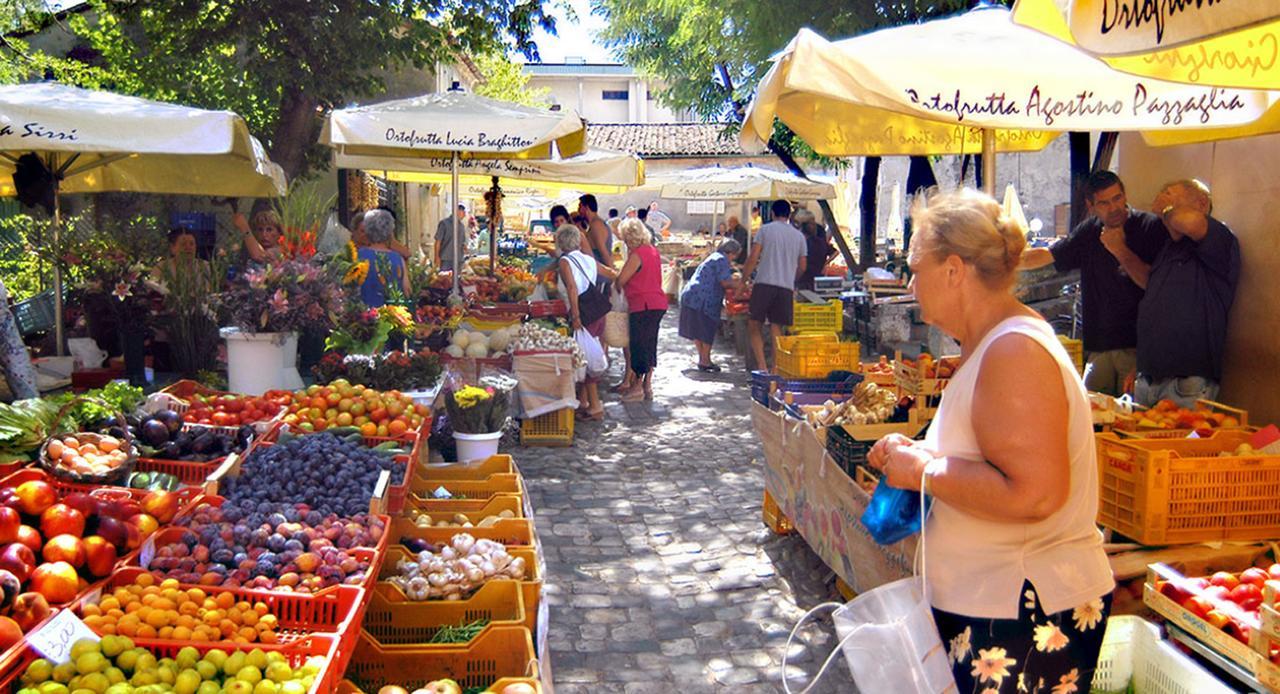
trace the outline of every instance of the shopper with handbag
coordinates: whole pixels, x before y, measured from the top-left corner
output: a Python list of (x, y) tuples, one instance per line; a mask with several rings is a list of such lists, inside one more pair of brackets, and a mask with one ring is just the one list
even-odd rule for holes
[(720, 325), (726, 290), (736, 288), (740, 283), (734, 276), (730, 259), (736, 256), (742, 248), (736, 240), (730, 239), (725, 241), (698, 266), (691, 279), (685, 286), (680, 297), (679, 336), (694, 342), (699, 358), (697, 365), (698, 370), (704, 372), (718, 372), (722, 369), (711, 361), (711, 350)]
[(962, 347), (960, 366), (951, 379), (924, 441), (891, 435), (874, 444), (867, 463), (884, 474), (890, 487), (923, 491), (934, 499), (926, 527), (927, 592), (942, 640), (947, 645), (959, 691), (967, 692), (1014, 683), (1063, 691), (1086, 690), (1092, 680), (1103, 639), (1114, 581), (1097, 526), (1098, 475), (1089, 399), (1079, 373), (1050, 326), (1040, 315), (1020, 303), (1011, 291), (1025, 244), (1024, 231), (988, 196), (970, 189), (932, 197), (912, 212), (914, 234), (908, 261), (913, 274), (911, 285), (925, 321), (958, 340)]
[[(613, 269), (597, 262), (595, 258), (580, 249), (581, 231), (571, 223), (556, 229), (555, 240), (558, 253), (557, 270), (560, 293), (568, 303), (571, 322), (576, 339), (582, 340), (584, 332), (587, 339), (598, 341), (604, 330), (605, 319), (612, 306), (603, 278), (617, 277)], [(598, 385), (600, 373), (588, 373), (579, 390), (579, 401), (585, 403), (576, 414), (580, 419), (591, 421), (603, 419), (603, 407), (599, 398)]]
[(622, 393), (623, 401), (651, 400), (653, 396), (652, 385), (652, 372), (657, 360), (659, 328), (668, 306), (668, 301), (662, 285), (662, 261), (658, 251), (654, 246), (648, 229), (641, 221), (628, 219), (620, 225), (623, 240), (629, 249), (629, 255), (617, 277), (617, 282), (623, 289), (627, 299), (629, 316), (631, 387)]

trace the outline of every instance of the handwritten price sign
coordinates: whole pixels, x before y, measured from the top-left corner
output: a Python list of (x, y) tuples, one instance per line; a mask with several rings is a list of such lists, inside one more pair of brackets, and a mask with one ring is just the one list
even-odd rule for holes
[(77, 642), (83, 639), (89, 639), (96, 642), (101, 639), (70, 609), (63, 609), (41, 628), (27, 635), (27, 639), (30, 645), (45, 658), (55, 664), (61, 664), (69, 661), (72, 647)]

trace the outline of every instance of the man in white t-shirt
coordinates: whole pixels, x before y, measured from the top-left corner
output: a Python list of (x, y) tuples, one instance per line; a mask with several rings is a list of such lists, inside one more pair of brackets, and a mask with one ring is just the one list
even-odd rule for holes
[(807, 245), (804, 235), (790, 223), (791, 205), (785, 200), (775, 200), (771, 206), (773, 221), (760, 227), (743, 271), (743, 278), (751, 278), (752, 284), (749, 310), (748, 331), (757, 369), (767, 369), (764, 353), (763, 324), (768, 321), (775, 341), (784, 328), (792, 324), (795, 281), (804, 273), (807, 263)]
[(672, 222), (671, 218), (659, 209), (657, 200), (650, 203), (648, 215), (646, 220), (648, 224), (655, 232), (659, 239), (667, 238)]

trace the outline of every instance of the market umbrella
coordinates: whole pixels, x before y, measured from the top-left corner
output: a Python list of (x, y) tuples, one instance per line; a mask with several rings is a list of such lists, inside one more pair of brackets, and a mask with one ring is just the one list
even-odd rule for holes
[(1275, 58), (1280, 45), (1280, 0), (1250, 0), (1246, 2), (1118, 2), (1114, 0), (1019, 0), (1014, 9), (1014, 21), (1047, 33), (1104, 59), (1110, 66), (1126, 72), (1171, 81), (1246, 88), (1280, 89), (1280, 62)]
[[(458, 199), (462, 159), (495, 159), (534, 160), (573, 156), (585, 151), (585, 124), (576, 112), (539, 109), (468, 94), (456, 88), (449, 91), (332, 111), (324, 126), (320, 141), (335, 148), (338, 154), (388, 158), (449, 159), (453, 205)], [(454, 292), (459, 292), (462, 257), (461, 230), (455, 214), (453, 218)], [(385, 164), (374, 168), (383, 170), (391, 168)]]
[[(584, 192), (606, 194), (617, 193), (645, 184), (644, 162), (634, 154), (596, 148), (590, 148), (580, 154), (569, 157), (556, 156), (545, 160), (483, 159), (464, 159), (459, 162), (459, 181), (462, 186), (488, 186), (493, 176), (502, 178), (504, 192), (513, 195), (508, 186), (550, 192), (570, 188)], [(435, 184), (449, 183), (451, 179), (452, 158), (374, 157), (335, 153), (334, 164), (337, 168), (359, 169), (392, 181)]]
[(1116, 70), (1079, 49), (1011, 21), (1008, 9), (987, 6), (945, 19), (881, 30), (833, 43), (806, 29), (799, 32), (762, 80), (739, 135), (744, 147), (761, 150), (772, 132), (775, 115), (820, 153), (829, 156), (955, 154), (983, 151), (988, 193), (994, 186), (994, 151), (1037, 151), (1062, 131), (1133, 131), (1235, 127), (1258, 120), (1276, 101), (1273, 92), (1209, 88), (1136, 77)]
[[(52, 206), (54, 243), (58, 241), (61, 225), (59, 199), (61, 193), (133, 192), (244, 197), (282, 196), (287, 188), (283, 171), (268, 159), (260, 143), (250, 136), (244, 120), (232, 112), (205, 110), (47, 82), (0, 87), (0, 180), (11, 181), (22, 157), (32, 154), (39, 159), (24, 159), (24, 173), (34, 167), (48, 170), (45, 200)], [(55, 329), (58, 354), (62, 355), (62, 317), (61, 272), (54, 267)], [(0, 186), (0, 195), (13, 195), (18, 192), (10, 182)]]

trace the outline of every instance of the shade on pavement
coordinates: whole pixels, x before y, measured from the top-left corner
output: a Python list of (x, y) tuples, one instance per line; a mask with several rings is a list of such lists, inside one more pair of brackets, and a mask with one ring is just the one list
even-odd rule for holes
[(994, 130), (999, 151), (1034, 151), (1046, 145), (1057, 133), (1067, 131), (1132, 131), (1236, 127), (1259, 119), (1276, 101), (1271, 92), (1203, 87), (1137, 77), (1114, 69), (1099, 59), (1043, 33), (1011, 22), (1009, 10), (992, 6), (932, 22), (889, 28), (834, 43), (803, 29), (779, 56), (759, 86), (740, 135), (744, 147), (759, 151), (770, 135), (775, 115), (820, 153), (829, 156), (953, 154), (979, 152), (980, 129)]
[(1098, 56), (1117, 69), (1154, 78), (1207, 85), (1271, 89), (1280, 88), (1280, 0), (1240, 0), (1233, 2), (1156, 2), (1127, 0), (1019, 0), (1014, 9), (1014, 21), (1044, 32)]

